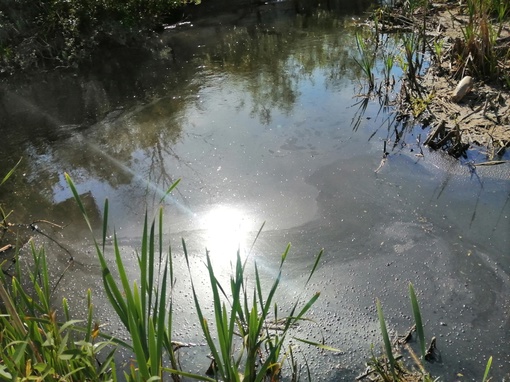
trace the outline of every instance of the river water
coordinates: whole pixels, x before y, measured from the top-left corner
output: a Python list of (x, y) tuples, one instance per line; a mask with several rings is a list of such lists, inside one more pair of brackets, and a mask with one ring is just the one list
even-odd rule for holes
[[(112, 48), (80, 74), (52, 72), (36, 77), (2, 83), (0, 105), (2, 176), (22, 157), (22, 163), (11, 181), (0, 189), (3, 205), (13, 209), (12, 222), (22, 223), (18, 232), (23, 237), (35, 236), (42, 243), (44, 238), (25, 225), (42, 219), (66, 226), (61, 230), (39, 221), (38, 227), (61, 244), (47, 242), (55, 279), (63, 272), (71, 255), (76, 259), (60, 282), (57, 294), (68, 297), (79, 312), (87, 289), (92, 287), (100, 318), (112, 332), (121, 332), (102, 296), (100, 274), (88, 234), (63, 176), (70, 173), (99, 232), (102, 226), (103, 202), (108, 197), (110, 205), (109, 231), (116, 231), (131, 274), (136, 275), (135, 249), (139, 246), (144, 212), (154, 215), (167, 188), (179, 178), (179, 187), (164, 200), (166, 241), (172, 244), (177, 270), (177, 341), (200, 343), (179, 238), (185, 238), (198, 278), (202, 277), (205, 248), (209, 250), (216, 266), (226, 273), (239, 245), (243, 254), (264, 222), (264, 227), (251, 253), (261, 268), (263, 278), (270, 280), (287, 243), (293, 244), (282, 280), (281, 304), (284, 308), (300, 291), (317, 252), (324, 247), (323, 259), (306, 293), (322, 292), (310, 315), (315, 324), (299, 329), (299, 336), (309, 336), (342, 350), (338, 353), (319, 352), (302, 346), (316, 380), (353, 380), (369, 357), (371, 343), (379, 352), (381, 340), (374, 300), (380, 298), (389, 327), (403, 334), (413, 323), (407, 295), (409, 281), (418, 292), (427, 338), (436, 337), (441, 360), (426, 366), (443, 380), (481, 380), (488, 356), (494, 356), (492, 375), (499, 381), (510, 373), (510, 165), (479, 167), (474, 173), (465, 160), (455, 160), (421, 146), (426, 134), (420, 128), (404, 129), (395, 120), (390, 108), (383, 108), (373, 99), (361, 113), (358, 94), (363, 92), (356, 63), (355, 22), (364, 7), (329, 2), (327, 7), (308, 7), (295, 1), (253, 5), (219, 13), (211, 6), (189, 21), (166, 29), (154, 50)], [(182, 357), (190, 369), (208, 364), (200, 349), (191, 348)], [(382, 163), (384, 141), (390, 154)], [(207, 301), (207, 287), (202, 288), (203, 298)]]

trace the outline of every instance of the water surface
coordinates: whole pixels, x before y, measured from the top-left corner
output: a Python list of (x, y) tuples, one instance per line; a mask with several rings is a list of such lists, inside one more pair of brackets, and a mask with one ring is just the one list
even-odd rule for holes
[[(99, 274), (87, 231), (72, 201), (63, 173), (71, 174), (99, 231), (105, 197), (110, 199), (110, 232), (116, 231), (131, 274), (136, 277), (135, 259), (144, 213), (155, 214), (162, 196), (174, 181), (181, 179), (178, 189), (165, 199), (165, 226), (176, 257), (178, 295), (176, 339), (185, 342), (201, 342), (193, 314), (179, 239), (185, 238), (198, 275), (202, 275), (205, 247), (225, 275), (239, 245), (244, 254), (263, 222), (264, 228), (252, 252), (269, 283), (286, 243), (293, 243), (280, 295), (283, 309), (302, 287), (315, 254), (323, 247), (326, 252), (313, 284), (306, 293), (323, 292), (311, 315), (316, 324), (299, 330), (299, 335), (322, 336), (342, 353), (322, 353), (304, 348), (317, 380), (352, 380), (362, 369), (373, 342), (377, 350), (380, 342), (374, 298), (381, 299), (389, 325), (403, 333), (413, 324), (406, 292), (410, 281), (418, 291), (428, 338), (436, 336), (442, 359), (429, 369), (444, 380), (481, 380), (487, 357), (493, 355), (495, 380), (510, 372), (508, 364), (510, 263), (510, 166), (479, 167), (474, 175), (467, 164), (419, 147), (426, 134), (419, 129), (409, 130), (397, 143), (391, 109), (381, 110), (377, 100), (370, 101), (364, 114), (358, 114), (359, 70), (355, 63), (354, 12), (342, 6), (298, 12), (289, 2), (253, 6), (240, 12), (224, 14), (221, 23), (205, 18), (168, 29), (161, 37), (161, 47), (153, 51), (120, 49), (109, 52), (99, 64), (77, 76), (58, 73), (2, 85), (0, 114), (2, 122), (2, 173), (22, 156), (22, 165), (12, 181), (2, 189), (2, 202), (15, 210), (12, 219), (22, 223), (43, 219), (67, 226), (61, 231), (40, 223), (40, 227), (67, 247), (76, 260), (59, 285), (59, 293), (74, 299), (78, 311), (87, 287), (92, 287), (99, 304), (98, 314), (115, 333), (120, 329), (102, 301)], [(56, 275), (66, 267), (69, 255), (50, 242)], [(382, 167), (383, 142), (387, 140), (390, 154)], [(203, 351), (199, 348), (187, 350), (188, 360)], [(208, 300), (205, 280), (200, 291)], [(25, 237), (35, 234), (24, 230)]]

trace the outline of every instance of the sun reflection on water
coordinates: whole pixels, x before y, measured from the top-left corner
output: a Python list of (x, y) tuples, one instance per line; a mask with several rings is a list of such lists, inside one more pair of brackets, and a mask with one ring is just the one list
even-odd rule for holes
[(223, 205), (217, 205), (205, 214), (201, 225), (204, 230), (204, 238), (206, 247), (212, 258), (220, 260), (229, 261), (235, 259), (238, 249), (243, 257), (245, 243), (248, 238), (248, 234), (252, 228), (244, 212), (240, 209), (231, 206)]

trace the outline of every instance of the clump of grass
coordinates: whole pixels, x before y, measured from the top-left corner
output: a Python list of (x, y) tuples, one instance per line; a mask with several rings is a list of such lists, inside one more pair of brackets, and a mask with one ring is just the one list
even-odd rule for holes
[(503, 29), (504, 23), (508, 18), (510, 7), (509, 2), (502, 0), (467, 0), (468, 23), (461, 27), (463, 38), (457, 40), (453, 50), (453, 54), (456, 61), (457, 72), (457, 76), (461, 77), (467, 72), (474, 75), (491, 79), (504, 78), (507, 71), (505, 65), (508, 61), (508, 48), (504, 46), (498, 46), (497, 40), (500, 36)]
[[(285, 351), (286, 340), (291, 328), (304, 319), (306, 313), (320, 296), (318, 292), (301, 306), (299, 300), (295, 302), (289, 315), (278, 321), (277, 305), (273, 303), (274, 297), (280, 283), (283, 267), (291, 246), (288, 246), (282, 255), (277, 275), (267, 295), (264, 294), (258, 268), (255, 262), (255, 284), (250, 294), (245, 272), (246, 262), (242, 261), (238, 250), (235, 269), (230, 279), (230, 294), (226, 293), (227, 289), (219, 282), (208, 253), (206, 257), (206, 266), (213, 295), (214, 317), (214, 328), (217, 338), (215, 342), (213, 331), (203, 313), (203, 309), (192, 280), (192, 289), (196, 309), (203, 333), (213, 357), (212, 371), (215, 379), (226, 381), (241, 381), (252, 382), (264, 380), (278, 380), (283, 366), (283, 360), (289, 355), (293, 357), (291, 348)], [(316, 269), (322, 254), (321, 250), (305, 284), (305, 288)], [(278, 324), (278, 331), (270, 329), (269, 317), (273, 307), (274, 309), (273, 325)], [(326, 346), (303, 339), (297, 339), (303, 342), (332, 350)], [(183, 243), (185, 256), (190, 269), (189, 259), (184, 241)]]
[[(38, 249), (30, 241), (33, 269), (22, 269), (19, 261), (15, 262), (14, 275), (9, 275), (0, 269), (0, 302), (5, 314), (0, 314), (0, 379), (6, 380), (83, 381), (115, 381), (115, 366), (113, 362), (113, 350), (108, 353), (100, 364), (96, 359), (100, 353), (104, 353), (111, 344), (109, 341), (97, 341), (100, 333), (98, 325), (93, 325), (92, 316), (93, 308), (90, 289), (87, 294), (87, 319), (82, 321), (71, 319), (67, 300), (63, 298), (62, 307), (64, 322), (59, 321), (57, 310), (53, 307), (52, 298), (53, 289), (44, 249)], [(2, 229), (8, 229), (8, 214), (0, 207)], [(21, 160), (0, 181), (0, 187), (12, 176)], [(82, 322), (85, 326), (79, 327)], [(17, 251), (15, 257), (19, 257)]]
[[(411, 347), (404, 341), (391, 341), (387, 328), (380, 301), (376, 298), (376, 304), (383, 342), (385, 355), (380, 357), (376, 357), (372, 348), (372, 356), (369, 362), (369, 371), (359, 378), (375, 376), (375, 381), (394, 382), (419, 381), (430, 382), (435, 381), (424, 368), (423, 363), (429, 353), (426, 350), (425, 338), (422, 318), (418, 302), (413, 285), (409, 283), (409, 296), (413, 315), (415, 322), (415, 327), (420, 345), (421, 355), (421, 359), (418, 359)], [(404, 347), (419, 370), (413, 371), (408, 369), (402, 360), (402, 356), (393, 354), (401, 347)]]
[(354, 59), (357, 64), (360, 68), (368, 84), (368, 90), (369, 92), (373, 90), (375, 86), (375, 80), (373, 70), (375, 64), (377, 48), (371, 45), (360, 33), (356, 33), (356, 42), (359, 55), (360, 55), (358, 59)]
[[(44, 249), (37, 249), (31, 242), (31, 252), (33, 256), (34, 269), (22, 272), (21, 267), (17, 264), (15, 274), (9, 281), (3, 272), (0, 272), (0, 298), (8, 314), (0, 314), (0, 377), (6, 380), (82, 381), (115, 381), (115, 366), (113, 362), (114, 350), (107, 350), (112, 344), (108, 341), (98, 341), (99, 326), (92, 321), (93, 308), (90, 289), (87, 294), (87, 320), (71, 320), (67, 299), (62, 300), (62, 308), (65, 320), (60, 322), (52, 305), (52, 289)], [(97, 360), (99, 353), (108, 353), (100, 364)], [(25, 288), (21, 283), (28, 278), (28, 284)]]

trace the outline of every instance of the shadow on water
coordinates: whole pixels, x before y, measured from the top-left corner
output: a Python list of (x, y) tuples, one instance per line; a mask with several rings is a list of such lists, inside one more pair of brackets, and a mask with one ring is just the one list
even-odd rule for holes
[[(293, 245), (291, 265), (285, 275), (284, 306), (314, 254), (323, 246), (326, 250), (313, 290), (324, 291), (312, 316), (328, 343), (345, 351), (341, 354), (309, 353), (316, 378), (334, 380), (355, 376), (369, 355), (370, 343), (379, 344), (374, 297), (382, 299), (389, 324), (403, 331), (410, 326), (406, 292), (408, 280), (413, 282), (420, 295), (427, 333), (437, 336), (444, 361), (433, 369), (448, 381), (458, 373), (478, 380), (484, 369), (478, 360), (491, 353), (500, 364), (508, 357), (509, 323), (504, 311), (509, 288), (509, 166), (473, 169), (422, 147), (421, 131), (393, 118), (390, 100), (358, 99), (360, 70), (353, 59), (356, 49), (354, 21), (371, 3), (355, 1), (304, 2), (298, 1), (250, 3), (245, 8), (231, 2), (204, 2), (204, 6), (191, 9), (189, 22), (166, 29), (149, 49), (111, 48), (78, 75), (52, 72), (2, 83), (0, 105), (2, 171), (24, 158), (12, 181), (0, 190), (1, 201), (13, 209), (12, 221), (29, 223), (42, 218), (66, 227), (52, 234), (80, 261), (63, 277), (59, 294), (82, 298), (88, 285), (99, 295), (99, 319), (108, 321), (113, 332), (119, 331), (98, 290), (96, 260), (77, 210), (73, 209), (63, 172), (69, 172), (88, 204), (96, 227), (101, 230), (102, 202), (110, 198), (110, 231), (116, 230), (126, 259), (134, 258), (130, 272), (136, 272), (135, 251), (145, 210), (155, 211), (162, 194), (177, 179), (183, 179), (168, 203), (165, 224), (176, 253), (183, 236), (200, 273), (205, 246), (228, 272), (229, 254), (268, 221), (253, 251), (268, 280), (276, 262), (289, 240)], [(186, 280), (179, 279), (179, 341), (200, 342), (194, 327)], [(56, 279), (66, 267), (68, 254), (54, 257)], [(509, 371), (502, 367), (493, 374), (502, 376)], [(200, 359), (192, 348), (190, 358)]]

